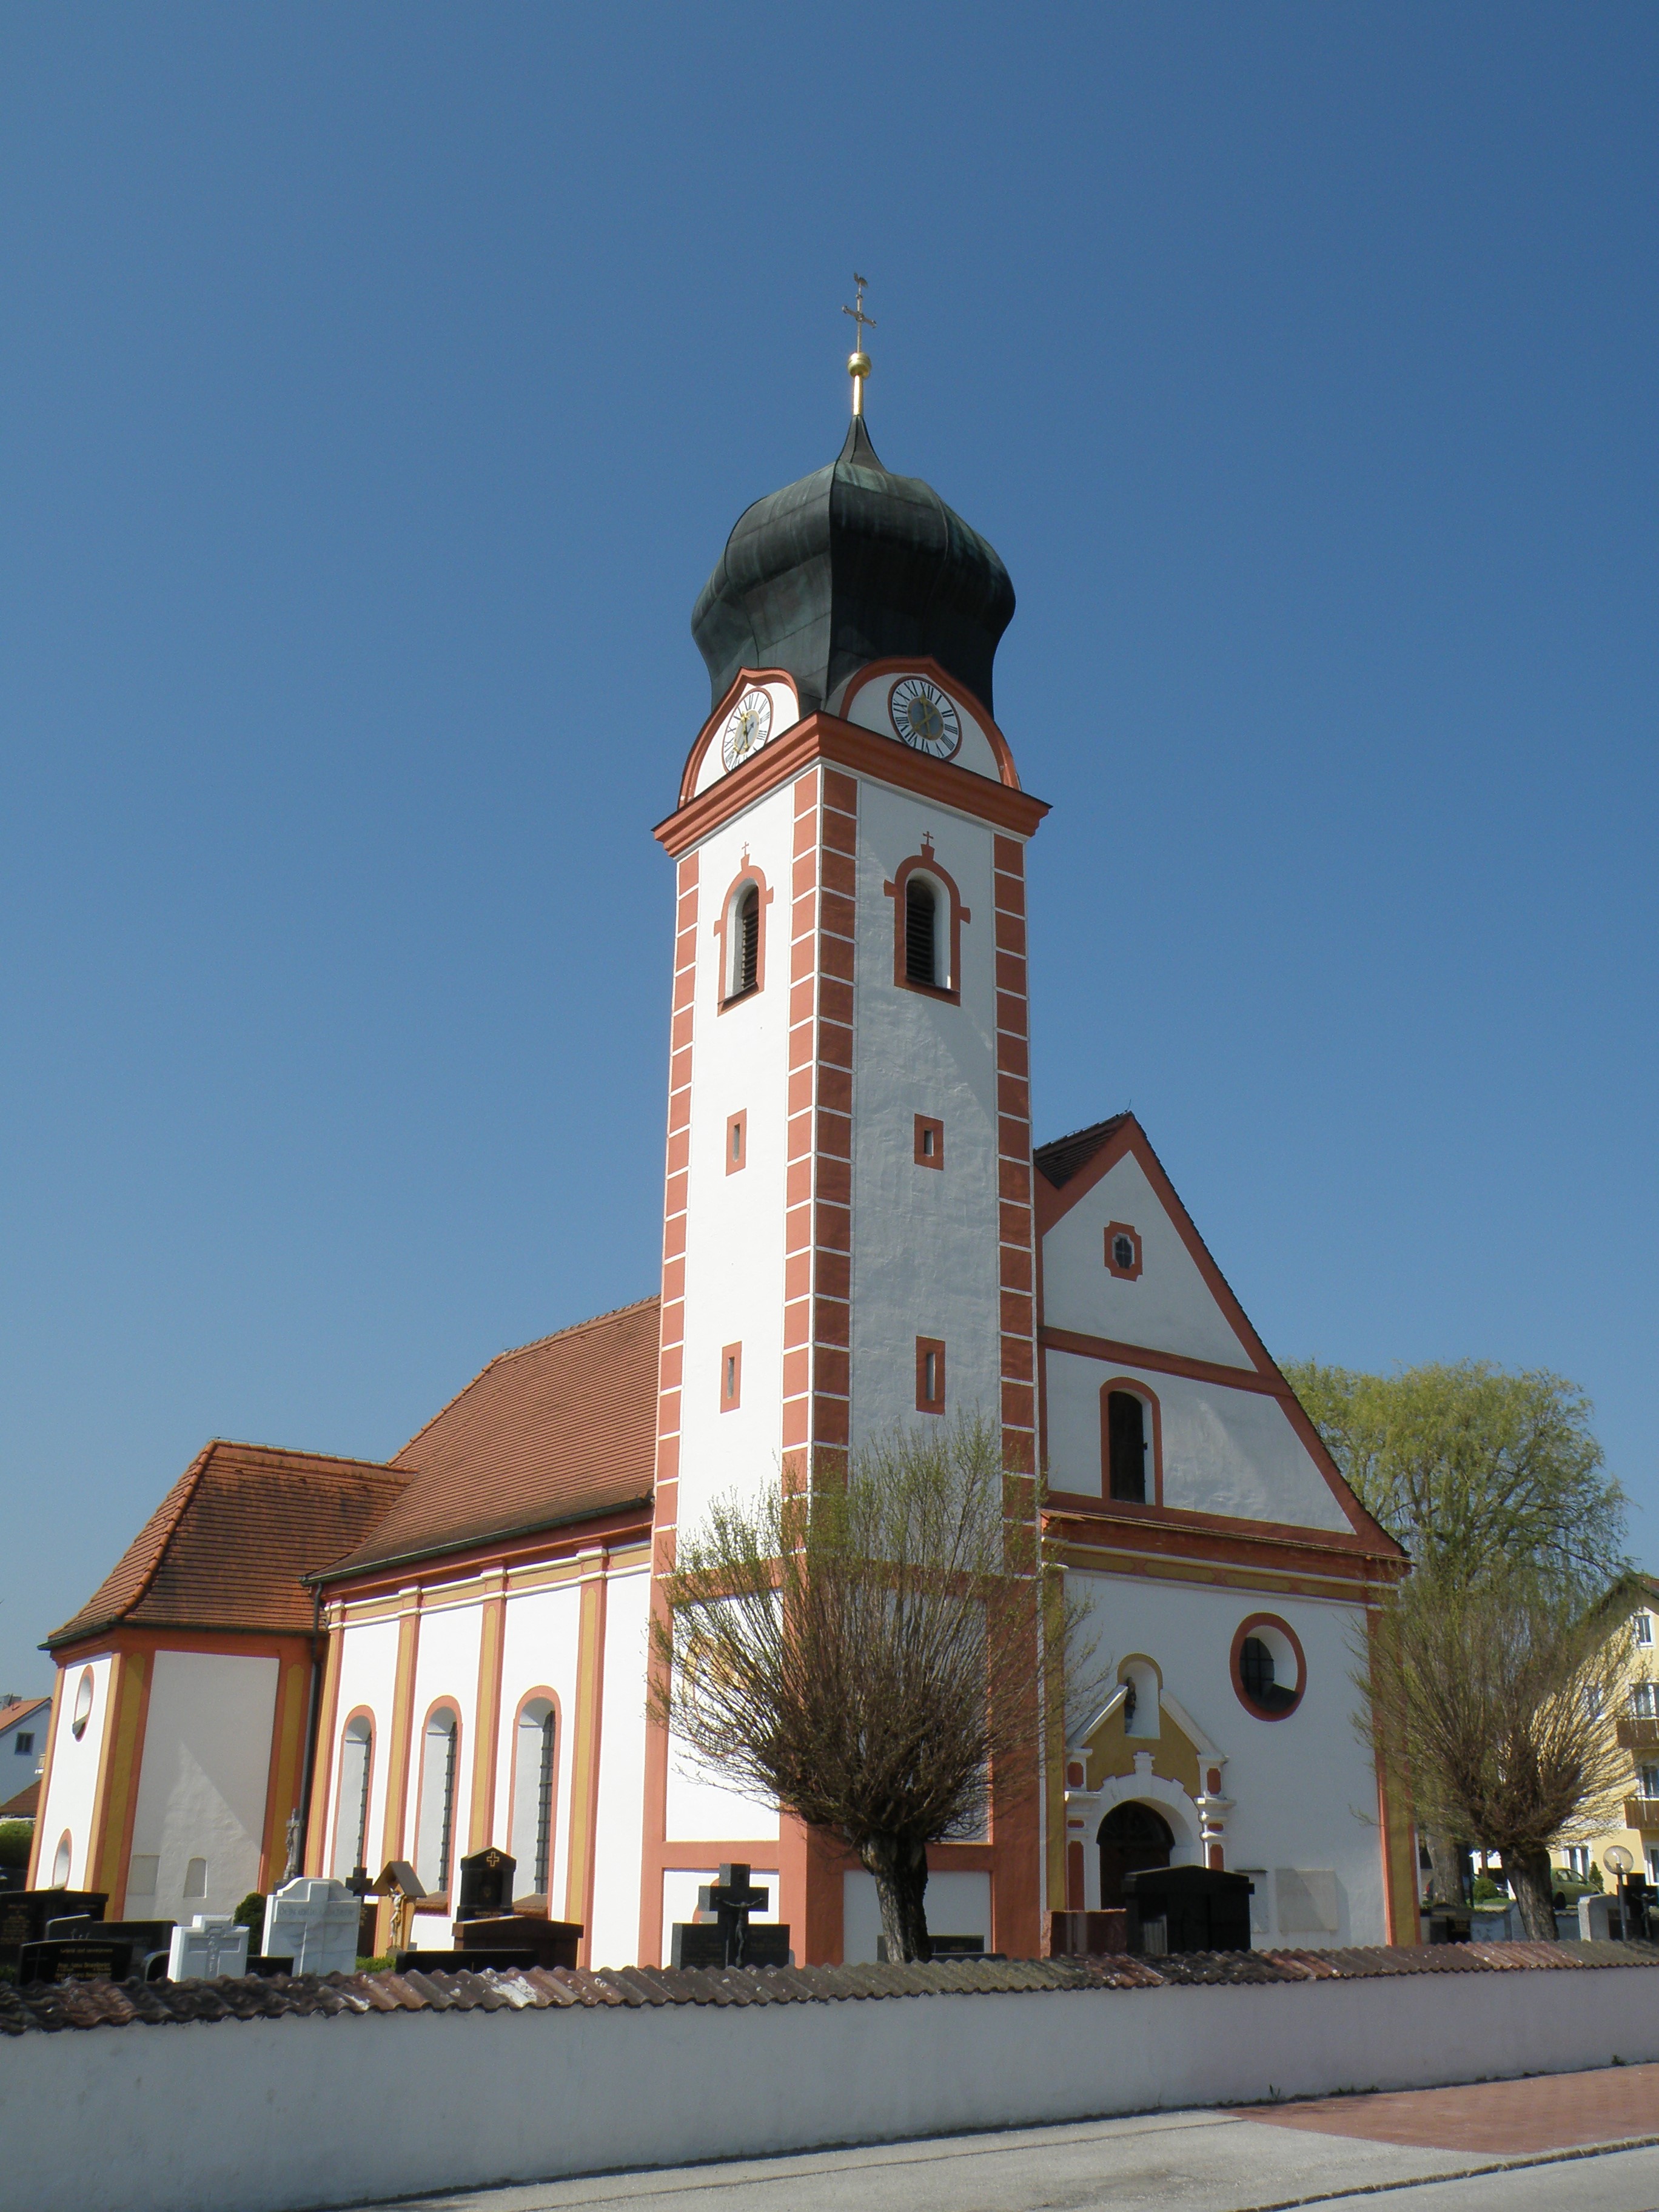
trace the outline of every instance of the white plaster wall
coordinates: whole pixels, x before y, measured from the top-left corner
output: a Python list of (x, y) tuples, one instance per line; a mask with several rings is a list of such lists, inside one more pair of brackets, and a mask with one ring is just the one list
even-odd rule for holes
[(666, 1834), (676, 1840), (776, 1842), (780, 1833), (776, 1804), (750, 1797), (735, 1790), (721, 1786), (679, 1748), (678, 1739), (671, 1736), (666, 1802)]
[[(1278, 1400), (1263, 1394), (1051, 1350), (1044, 1353), (1048, 1478), (1054, 1488), (1103, 1493), (1100, 1389), (1120, 1376), (1139, 1384), (1158, 1401), (1160, 1411), (1165, 1506), (1347, 1533), (1351, 1525)], [(1148, 1498), (1152, 1495), (1151, 1426), (1148, 1423)]]
[[(994, 749), (979, 720), (969, 709), (960, 695), (946, 685), (940, 685), (957, 708), (962, 727), (962, 744), (950, 763), (1000, 782), (1000, 772)], [(889, 700), (894, 684), (902, 679), (902, 672), (895, 672), (863, 685), (854, 696), (843, 719), (898, 744), (889, 710)]]
[[(0, 2204), (9, 2212), (70, 2203), (95, 2212), (292, 2212), (641, 2166), (775, 2154), (806, 2148), (1372, 2087), (1386, 2090), (1659, 2061), (1659, 2011), (1650, 1968), (1551, 1970), (1546, 1981), (1513, 1973), (1428, 1974), (1291, 1984), (987, 1995), (770, 2006), (611, 2008), (309, 2018), (30, 2034), (0, 2044), (8, 2118)], [(366, 2126), (363, 2115), (391, 2112), (396, 2126)]]
[[(55, 1854), (62, 1834), (67, 1829), (73, 1842), (67, 1888), (84, 1888), (88, 1863), (99, 1765), (106, 1729), (109, 1722), (109, 1692), (112, 1660), (106, 1654), (88, 1661), (76, 1661), (63, 1670), (65, 1678), (59, 1700), (48, 1790), (39, 1817), (40, 1840), (37, 1878), (41, 1887), (52, 1885)], [(71, 1728), (76, 1694), (83, 1671), (89, 1667), (94, 1679), (92, 1707), (83, 1735), (77, 1741)]]
[[(562, 1914), (568, 1870), (574, 1718), (577, 1711), (577, 1669), (581, 1585), (574, 1583), (508, 1597), (503, 1626), (501, 1716), (495, 1797), (496, 1813), (495, 1842), (509, 1848), (514, 1717), (520, 1702), (539, 1684), (553, 1689), (558, 1700), (555, 1762), (552, 1850), (550, 1869), (550, 1893), (556, 1916)], [(515, 1878), (520, 1895), (529, 1892), (534, 1867), (520, 1863)]]
[[(694, 1526), (714, 1496), (733, 1488), (755, 1495), (777, 1477), (781, 1450), (791, 903), (794, 795), (792, 785), (769, 793), (701, 847), (687, 1231), (686, 1297), (678, 1511), (681, 1527)], [(774, 896), (765, 911), (765, 981), (761, 992), (720, 1012), (720, 945), (714, 929), (727, 886), (740, 873), (745, 847)], [(743, 1346), (741, 1403), (734, 1411), (720, 1411), (721, 1348), (734, 1341)], [(726, 1120), (742, 1109), (748, 1114), (748, 1164), (736, 1175), (726, 1173)]]
[[(1362, 1608), (1272, 1594), (1070, 1571), (1067, 1589), (1087, 1601), (1102, 1664), (1138, 1651), (1155, 1661), (1164, 1686), (1224, 1757), (1223, 1796), (1234, 1801), (1225, 1827), (1225, 1862), (1237, 1869), (1285, 1867), (1335, 1874), (1340, 1926), (1328, 1934), (1297, 1934), (1298, 1944), (1376, 1944), (1387, 1936), (1375, 1768), (1352, 1723), (1360, 1696), (1351, 1677), (1364, 1620)], [(1261, 1721), (1242, 1705), (1231, 1685), (1231, 1641), (1241, 1620), (1261, 1610), (1289, 1621), (1304, 1649), (1308, 1680), (1300, 1705), (1284, 1720)], [(1093, 1828), (1085, 1838), (1091, 1869), (1097, 1866)]]
[[(793, 684), (786, 681), (775, 681), (755, 687), (765, 690), (772, 704), (772, 720), (768, 743), (775, 741), (799, 720), (797, 698)], [(720, 740), (723, 724), (715, 730), (700, 764), (694, 786), (694, 795), (705, 790), (726, 775)]]
[[(852, 1313), (852, 1424), (855, 1442), (893, 1425), (931, 1419), (916, 1413), (915, 1340), (921, 1334), (945, 1341), (947, 1413), (981, 1409), (994, 1421), (1000, 1417), (1000, 1370), (993, 836), (985, 824), (860, 778), (854, 1048)], [(961, 1004), (956, 1006), (894, 984), (894, 902), (883, 890), (902, 861), (920, 851), (924, 832), (932, 832), (938, 863), (952, 876), (972, 918), (961, 930)], [(945, 1122), (943, 1170), (915, 1165), (914, 1129), (918, 1113)]]
[(389, 1753), (389, 1729), (394, 1697), (398, 1627), (396, 1619), (349, 1625), (341, 1632), (341, 1653), (332, 1746), (319, 1747), (328, 1759), (329, 1799), (326, 1809), (325, 1867), (332, 1869), (338, 1815), (340, 1778), (340, 1741), (349, 1716), (357, 1708), (367, 1707), (373, 1716), (374, 1735), (366, 1847), (371, 1876), (379, 1874), (381, 1860), (377, 1856), (383, 1841)]
[[(422, 1611), (409, 1724), (411, 1729), (403, 1847), (398, 1855), (415, 1862), (425, 1727), (430, 1707), (441, 1698), (452, 1704), (460, 1717), (460, 1740), (457, 1753), (452, 1825), (451, 1873), (465, 1850), (470, 1820), (482, 1622), (482, 1598), (475, 1597), (462, 1604), (431, 1607)], [(428, 1932), (421, 1939), (430, 1946), (437, 1939)]]
[[(266, 1804), (271, 1730), (279, 1669), (276, 1658), (164, 1651), (155, 1654), (132, 1838), (132, 1857), (155, 1856), (159, 1862), (155, 1898), (133, 1896), (132, 1910), (142, 1917), (187, 1921), (195, 1913), (228, 1913), (257, 1886)], [(206, 1892), (200, 1899), (185, 1899), (184, 1886), (188, 1860), (198, 1856), (206, 1860)]]
[[(1137, 1159), (1127, 1155), (1073, 1205), (1042, 1240), (1043, 1322), (1048, 1326), (1182, 1353), (1189, 1358), (1249, 1367), (1251, 1361)], [(1142, 1238), (1141, 1275), (1133, 1282), (1114, 1276), (1104, 1264), (1104, 1230), (1109, 1221), (1127, 1222)]]
[(604, 1651), (604, 1695), (601, 1721), (590, 1961), (596, 1966), (632, 1964), (638, 1959), (643, 1829), (643, 1787), (647, 1714), (647, 1672), (649, 1576), (644, 1569), (612, 1575), (609, 1580)]
[[(928, 1929), (938, 1935), (975, 1936), (988, 1943), (992, 1931), (990, 1876), (987, 1872), (931, 1870), (924, 1897)], [(881, 1932), (879, 1901), (873, 1877), (861, 1870), (848, 1870), (843, 1874), (843, 1962), (848, 1964), (874, 1963), (878, 1959), (878, 1938)]]

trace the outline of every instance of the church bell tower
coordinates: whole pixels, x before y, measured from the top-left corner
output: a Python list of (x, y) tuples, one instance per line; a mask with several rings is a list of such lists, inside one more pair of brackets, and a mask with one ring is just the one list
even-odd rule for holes
[[(1000, 1424), (1008, 1466), (1036, 1467), (1031, 1140), (1029, 1115), (1024, 847), (1047, 808), (1024, 793), (993, 709), (993, 658), (1015, 606), (1012, 584), (997, 553), (923, 482), (891, 474), (877, 457), (863, 419), (861, 322), (852, 422), (834, 462), (747, 508), (696, 603), (691, 626), (710, 674), (712, 710), (690, 749), (675, 808), (655, 832), (677, 868), (653, 1583), (672, 1570), (677, 1529), (696, 1524), (714, 1497), (840, 1462), (869, 1435), (976, 1411)], [(682, 1771), (664, 1731), (652, 1730), (645, 1778), (641, 1960), (665, 1958), (665, 1930), (722, 1860), (772, 1873), (798, 1961), (818, 1963), (858, 1954), (862, 1874), (798, 1824)], [(984, 1897), (987, 1940), (1013, 1955), (1036, 1955), (1039, 1936), (1039, 1810), (994, 1804), (987, 1838), (930, 1852), (930, 1869), (965, 1878), (952, 1897)]]

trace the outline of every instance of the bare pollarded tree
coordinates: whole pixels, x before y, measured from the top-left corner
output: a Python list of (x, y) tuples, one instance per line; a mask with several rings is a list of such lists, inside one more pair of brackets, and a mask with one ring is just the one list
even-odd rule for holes
[(993, 1781), (1001, 1807), (1037, 1787), (1047, 1723), (1088, 1692), (1091, 1650), (1081, 1608), (1040, 1565), (1034, 1480), (1006, 1471), (996, 1429), (967, 1419), (927, 1437), (899, 1430), (859, 1451), (848, 1474), (793, 1495), (775, 1482), (758, 1499), (721, 1498), (702, 1528), (680, 1540), (665, 1617), (654, 1623), (653, 1712), (698, 1763), (728, 1785), (767, 1797), (843, 1841), (875, 1879), (890, 1959), (908, 1961), (931, 1956), (925, 1906), (928, 1844), (981, 1833)]
[(1550, 1846), (1577, 1825), (1602, 1819), (1629, 1772), (1612, 1725), (1631, 1649), (1630, 1591), (1622, 1579), (1593, 1602), (1522, 1564), (1504, 1571), (1492, 1565), (1479, 1583), (1423, 1565), (1383, 1606), (1374, 1639), (1355, 1677), (1367, 1695), (1362, 1728), (1385, 1758), (1410, 1772), (1419, 1822), (1497, 1848), (1531, 1940), (1554, 1940)]

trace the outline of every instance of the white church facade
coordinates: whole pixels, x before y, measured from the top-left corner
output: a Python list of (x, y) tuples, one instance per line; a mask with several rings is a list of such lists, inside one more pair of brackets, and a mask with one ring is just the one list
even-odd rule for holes
[(224, 1910), (293, 1866), (340, 1875), (407, 1858), (432, 1896), (414, 1919), (418, 1946), (450, 1948), (448, 1893), (460, 1855), (495, 1843), (516, 1856), (520, 1893), (582, 1927), (586, 1964), (665, 1963), (671, 1929), (723, 1861), (750, 1863), (804, 1962), (876, 1956), (874, 1885), (833, 1840), (688, 1768), (647, 1712), (648, 1629), (676, 1546), (714, 1496), (836, 1462), (877, 1432), (975, 1411), (1000, 1425), (1043, 1544), (1090, 1607), (1114, 1686), (1073, 1741), (1048, 1746), (1040, 1796), (992, 1806), (985, 1835), (930, 1851), (929, 1923), (1017, 1956), (1045, 1949), (1057, 1914), (1113, 1905), (1126, 1871), (1173, 1860), (1250, 1872), (1257, 1942), (1341, 1945), (1418, 1940), (1415, 1854), (1407, 1816), (1353, 1729), (1355, 1659), (1402, 1557), (1344, 1485), (1128, 1114), (1034, 1149), (1028, 1081), (1027, 854), (1043, 816), (993, 714), (992, 664), (1014, 596), (997, 555), (927, 486), (883, 468), (859, 414), (835, 463), (745, 511), (693, 615), (712, 697), (659, 838), (676, 872), (663, 1248), (656, 1294), (496, 1358), (384, 1466), (215, 1444), (196, 1462), (82, 1612), (48, 1639), (59, 1665), (32, 1881), (110, 1893), (110, 1911)]

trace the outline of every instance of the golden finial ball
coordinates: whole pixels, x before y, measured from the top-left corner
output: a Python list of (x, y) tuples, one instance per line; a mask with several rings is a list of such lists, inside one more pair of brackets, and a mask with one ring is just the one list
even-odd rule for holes
[(848, 370), (849, 376), (866, 378), (871, 374), (871, 362), (867, 355), (860, 349), (855, 351), (848, 357)]

